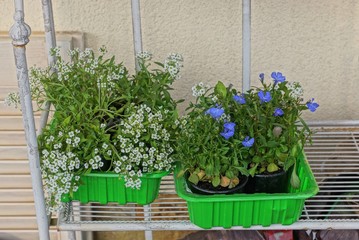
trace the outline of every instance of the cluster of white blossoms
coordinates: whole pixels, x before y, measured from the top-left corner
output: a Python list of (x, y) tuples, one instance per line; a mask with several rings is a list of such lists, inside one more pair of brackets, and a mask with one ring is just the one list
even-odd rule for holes
[(167, 72), (175, 79), (179, 79), (180, 77), (179, 73), (181, 68), (183, 67), (182, 61), (183, 62), (183, 56), (177, 53), (171, 53), (166, 59), (164, 63), (164, 67)]
[[(125, 68), (123, 67), (120, 68), (112, 69), (108, 72), (103, 75), (102, 76), (101, 74), (97, 80), (97, 88), (98, 86), (99, 90), (104, 89), (107, 91), (111, 91), (115, 88), (116, 84), (116, 80), (117, 81), (123, 78), (125, 74)], [(107, 73), (107, 77), (106, 75)]]
[(61, 207), (60, 202), (64, 194), (68, 194), (72, 191), (76, 192), (78, 189), (80, 176), (75, 173), (83, 169), (98, 169), (104, 165), (101, 156), (105, 154), (111, 156), (112, 152), (106, 143), (102, 143), (102, 149), (95, 148), (91, 155), (94, 156), (84, 163), (82, 154), (78, 155), (83, 151), (83, 146), (81, 146), (82, 140), (84, 138), (81, 134), (80, 130), (76, 129), (74, 131), (64, 132), (58, 131), (51, 135), (44, 137), (44, 142), (46, 145), (40, 153), (41, 163), (41, 170), (44, 182), (44, 187), (48, 209), (48, 212), (52, 212), (59, 209)]
[(7, 95), (7, 96), (4, 100), (4, 104), (8, 106), (12, 106), (16, 108), (20, 105), (20, 97), (18, 92), (12, 92)]
[(167, 113), (167, 110), (159, 111), (154, 112), (151, 108), (144, 104), (133, 107), (134, 111), (129, 117), (121, 120), (117, 134), (117, 138), (116, 147), (119, 153), (119, 158), (113, 162), (114, 166), (114, 171), (124, 175), (125, 183), (126, 187), (139, 189), (141, 186), (141, 177), (143, 173), (150, 173), (155, 171), (170, 170), (173, 160), (170, 156), (174, 151), (170, 143), (170, 134), (164, 126), (165, 118), (163, 115)]
[[(304, 92), (304, 91), (302, 87), (299, 82), (288, 82), (286, 86), (287, 86), (287, 88), (290, 92), (290, 96), (294, 98), (295, 99), (297, 99), (303, 96)], [(278, 90), (279, 88), (279, 84), (276, 84), (274, 87), (275, 90)]]
[(44, 138), (47, 147), (40, 152), (41, 162), (42, 160), (41, 169), (44, 182), (44, 188), (46, 195), (47, 204), (49, 213), (56, 210), (60, 207), (59, 203), (63, 194), (68, 194), (70, 190), (77, 191), (80, 177), (75, 175), (74, 172), (81, 168), (81, 162), (78, 156), (75, 154), (81, 140), (78, 134), (81, 132), (78, 130), (77, 130), (66, 133), (59, 131), (55, 136), (51, 135)]
[(136, 54), (136, 58), (141, 60), (148, 61), (152, 59), (152, 54), (150, 52), (146, 51), (141, 51), (143, 52), (140, 52)]
[[(192, 87), (192, 94), (194, 97), (198, 97), (203, 96), (210, 87), (208, 84), (206, 85), (202, 82), (201, 82), (197, 84)], [(218, 99), (215, 101), (214, 101), (215, 103)]]
[(291, 91), (291, 94), (290, 94), (292, 97), (297, 99), (298, 98), (302, 97), (304, 93), (304, 91), (300, 84), (301, 83), (295, 82), (291, 82), (287, 84), (287, 88)]
[[(40, 81), (40, 76), (47, 74), (46, 70), (34, 67), (30, 68), (29, 80), (31, 92), (32, 97), (41, 95), (44, 91), (43, 87)], [(18, 92), (10, 92), (4, 100), (4, 104), (8, 106), (11, 106), (15, 108), (18, 108), (20, 104), (20, 96)]]

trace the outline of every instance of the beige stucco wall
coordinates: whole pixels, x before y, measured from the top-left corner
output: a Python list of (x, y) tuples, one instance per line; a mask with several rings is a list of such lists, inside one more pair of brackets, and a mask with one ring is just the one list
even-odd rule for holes
[[(252, 74), (253, 84), (257, 83), (258, 75), (261, 71), (269, 74), (273, 71), (282, 71), (290, 81), (300, 81), (306, 91), (306, 99), (314, 96), (321, 106), (315, 114), (307, 114), (306, 119), (350, 119), (359, 120), (359, 85), (359, 1), (353, 0), (253, 0), (252, 5)], [(240, 88), (241, 74), (241, 1), (229, 0), (180, 0), (176, 1), (164, 0), (141, 0), (144, 49), (149, 50), (162, 60), (168, 52), (181, 52), (185, 58), (185, 67), (181, 79), (175, 85), (177, 98), (191, 99), (191, 86), (197, 81), (209, 82), (213, 84), (218, 80), (231, 82)], [(133, 51), (130, 0), (102, 0), (55, 0), (54, 5), (56, 31), (81, 31), (86, 33), (86, 47), (97, 48), (105, 43), (109, 50), (129, 66), (133, 65)], [(43, 26), (40, 0), (26, 0), (26, 21), (34, 31), (43, 31)], [(6, 0), (0, 0), (0, 31), (7, 31), (12, 24), (13, 2)]]

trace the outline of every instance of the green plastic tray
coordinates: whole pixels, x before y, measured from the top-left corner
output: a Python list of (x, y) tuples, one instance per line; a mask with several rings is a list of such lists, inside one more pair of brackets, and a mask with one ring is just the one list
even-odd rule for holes
[(109, 173), (91, 173), (80, 177), (80, 182), (81, 184), (76, 192), (74, 192), (72, 197), (68, 194), (63, 196), (62, 202), (68, 202), (72, 200), (77, 200), (83, 203), (94, 202), (98, 202), (102, 204), (106, 204), (110, 202), (116, 202), (120, 204), (135, 203), (142, 205), (148, 204), (154, 201), (158, 196), (161, 179), (164, 176), (168, 174), (168, 172), (158, 172), (160, 173), (145, 174), (141, 177), (142, 185), (139, 190), (128, 188), (126, 188), (123, 178), (119, 178), (119, 174)]
[[(301, 182), (300, 188), (294, 189), (288, 184), (288, 193), (280, 193), (268, 194), (264, 193), (246, 194), (220, 195), (214, 195), (208, 196), (191, 193), (188, 189), (185, 181), (183, 177), (179, 178), (175, 178), (175, 182), (177, 194), (182, 198), (187, 201), (189, 216), (192, 223), (202, 228), (208, 229), (214, 227), (230, 228), (233, 226), (242, 226), (246, 228), (256, 225), (268, 226), (272, 224), (278, 224), (289, 225), (297, 221), (300, 216), (306, 199), (316, 194), (319, 189), (309, 165), (303, 152), (297, 159), (297, 172)], [(174, 175), (180, 170), (177, 168)]]

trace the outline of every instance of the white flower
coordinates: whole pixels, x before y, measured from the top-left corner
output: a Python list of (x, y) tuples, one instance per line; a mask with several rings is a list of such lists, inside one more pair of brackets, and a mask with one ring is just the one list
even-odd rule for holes
[(68, 135), (70, 136), (68, 137), (74, 137), (74, 132), (72, 131), (70, 131)]
[(105, 128), (106, 126), (106, 124), (102, 123), (100, 126), (100, 128)]
[(79, 137), (75, 137), (74, 141), (77, 145), (80, 141), (80, 138)]
[(132, 177), (136, 174), (134, 170), (133, 170), (129, 172), (130, 177)]
[(103, 143), (102, 147), (103, 149), (107, 149), (108, 147), (109, 146), (105, 143)]
[[(101, 157), (98, 155), (97, 154), (94, 158), (96, 162), (100, 162), (101, 161)], [(110, 151), (110, 150), (109, 149), (109, 151)]]
[(203, 96), (208, 89), (209, 87), (207, 84), (206, 86), (202, 83), (204, 82), (201, 82), (197, 84), (192, 87), (192, 94), (194, 97), (198, 97)]
[(136, 58), (138, 59), (145, 60), (151, 60), (152, 56), (152, 55), (151, 53), (147, 51), (142, 51), (144, 52), (140, 52), (136, 54)]

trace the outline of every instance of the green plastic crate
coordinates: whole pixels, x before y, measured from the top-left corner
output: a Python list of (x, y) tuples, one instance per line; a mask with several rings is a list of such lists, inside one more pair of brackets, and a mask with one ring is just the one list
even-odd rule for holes
[[(175, 178), (175, 182), (177, 194), (182, 198), (187, 201), (188, 209), (191, 222), (202, 228), (208, 229), (214, 227), (230, 228), (233, 226), (242, 226), (246, 228), (256, 225), (268, 226), (272, 224), (278, 224), (289, 225), (297, 221), (300, 216), (306, 199), (316, 194), (319, 189), (309, 165), (303, 152), (297, 159), (297, 172), (301, 182), (300, 188), (294, 189), (288, 183), (288, 193), (280, 193), (268, 194), (264, 193), (246, 194), (220, 195), (214, 195), (208, 196), (191, 193), (188, 189), (184, 178)], [(175, 175), (180, 170), (176, 169)]]
[(116, 202), (120, 204), (135, 203), (142, 205), (148, 204), (154, 201), (158, 196), (161, 179), (163, 176), (168, 175), (168, 172), (158, 172), (160, 173), (145, 174), (141, 177), (142, 183), (140, 190), (125, 187), (124, 178), (119, 178), (119, 174), (109, 173), (91, 173), (80, 177), (80, 182), (81, 184), (76, 192), (74, 192), (72, 198), (67, 194), (62, 199), (63, 202), (68, 202), (72, 200), (77, 200), (83, 203), (94, 202), (98, 202), (102, 204), (106, 204), (110, 202)]

